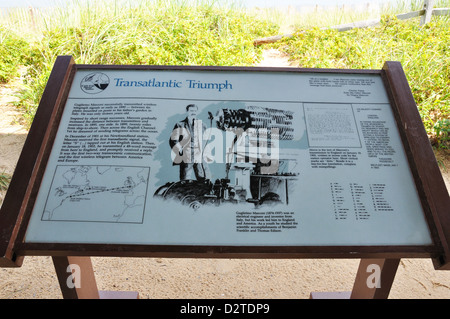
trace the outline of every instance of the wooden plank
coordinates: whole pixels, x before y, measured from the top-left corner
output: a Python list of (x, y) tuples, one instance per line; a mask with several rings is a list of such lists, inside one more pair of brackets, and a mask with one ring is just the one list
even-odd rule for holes
[[(340, 32), (344, 32), (356, 28), (365, 28), (372, 27), (376, 26), (380, 24), (380, 18), (375, 19), (360, 21), (323, 28), (321, 30), (332, 29), (336, 30)], [(282, 35), (278, 35), (269, 37), (261, 38), (254, 40), (254, 45), (258, 45), (267, 43), (271, 43), (279, 41), (284, 38), (291, 38), (295, 36), (295, 34), (286, 34)], [(422, 10), (415, 11), (396, 15), (397, 18), (401, 20), (405, 20), (425, 15), (426, 10), (422, 9)], [(449, 14), (450, 9), (445, 8), (443, 9), (436, 9), (432, 10), (433, 14), (438, 15), (442, 15)], [(299, 33), (304, 33), (304, 31)]]
[(402, 136), (405, 140), (403, 144), (409, 159), (412, 172), (418, 193), (429, 224), (435, 227), (429, 229), (435, 239), (436, 246), (441, 246), (443, 253), (440, 257), (434, 260), (435, 268), (440, 269), (450, 269), (450, 198), (432, 148), (427, 136), (426, 132), (405, 75), (400, 62), (393, 62), (387, 61), (383, 67), (386, 73), (389, 88), (388, 93), (392, 95), (393, 102), (393, 109), (398, 119), (398, 124), (401, 129)]
[(43, 153), (41, 146), (46, 138), (55, 127), (49, 127), (49, 123), (53, 123), (51, 119), (55, 116), (55, 107), (61, 99), (68, 80), (70, 71), (74, 61), (71, 56), (62, 56), (57, 58), (43, 94), (32, 125), (30, 129), (6, 195), (2, 206), (0, 210), (0, 225), (2, 225), (0, 232), (0, 267), (15, 267), (21, 265), (21, 259), (14, 254), (13, 245), (19, 231), (26, 206), (27, 201), (31, 195), (34, 183), (35, 169), (41, 161)]
[(293, 34), (286, 34), (282, 35), (279, 35), (268, 37), (258, 39), (254, 40), (254, 45), (259, 45), (267, 43), (273, 43), (278, 41), (284, 38), (291, 38), (295, 35)]
[(334, 26), (332, 26), (326, 29), (334, 29), (340, 32), (346, 31), (350, 30), (354, 28), (363, 28), (372, 27), (380, 24), (380, 19), (371, 19), (373, 20), (360, 21), (352, 23), (345, 24)]
[(424, 15), (425, 14), (425, 10), (420, 10), (418, 11), (410, 12), (396, 15), (396, 17), (400, 20), (405, 20), (413, 18)]
[(173, 258), (284, 258), (397, 258), (429, 258), (438, 256), (439, 252), (435, 247), (425, 246), (305, 246), (301, 247), (295, 246), (212, 246), (200, 245), (196, 246), (188, 245), (156, 245), (82, 244), (52, 243), (24, 243), (19, 248), (19, 252), (24, 255), (81, 256), (106, 256), (129, 257), (150, 257)]
[(432, 15), (440, 16), (449, 15), (450, 15), (450, 8), (436, 8), (438, 9), (433, 9), (432, 11)]

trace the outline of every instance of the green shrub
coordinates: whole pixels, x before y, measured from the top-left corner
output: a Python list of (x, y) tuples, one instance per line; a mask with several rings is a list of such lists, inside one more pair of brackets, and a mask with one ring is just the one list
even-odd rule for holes
[(255, 38), (272, 34), (277, 31), (273, 25), (255, 19), (239, 10), (229, 10), (206, 5), (188, 6), (176, 1), (169, 5), (159, 1), (146, 7), (130, 7), (101, 15), (93, 8), (79, 7), (80, 20), (76, 23), (49, 23), (39, 40), (30, 44), (30, 52), (25, 63), (29, 67), (25, 81), (25, 89), (18, 102), (26, 111), (25, 115), (30, 125), (55, 59), (59, 55), (72, 55), (76, 63), (85, 64), (135, 64), (158, 65), (253, 65), (263, 49), (252, 46)]
[(434, 126), (434, 131), (436, 132), (436, 136), (437, 144), (442, 146), (445, 145), (450, 145), (450, 119), (446, 118), (444, 119), (439, 119)]
[(439, 137), (440, 147), (448, 147), (448, 138), (443, 138), (443, 124), (442, 120), (450, 118), (450, 18), (433, 17), (432, 22), (421, 28), (417, 19), (401, 21), (394, 17), (384, 17), (379, 26), (365, 29), (354, 29), (344, 32), (329, 29), (325, 30), (319, 29), (298, 30), (295, 37), (284, 40), (274, 45), (290, 55), (292, 60), (298, 61), (300, 67), (321, 68), (381, 69), (385, 61), (399, 61), (403, 66), (425, 127), (430, 137)]
[(6, 191), (8, 189), (10, 181), (11, 181), (11, 176), (8, 174), (4, 172), (0, 173), (0, 191)]
[[(253, 39), (276, 34), (278, 28), (271, 23), (247, 14), (242, 10), (217, 6), (216, 1), (200, 0), (193, 6), (182, 0), (145, 0), (135, 5), (125, 2), (109, 1), (89, 3), (74, 2), (76, 6), (53, 10), (35, 16), (32, 40), (25, 40), (0, 27), (0, 81), (6, 81), (16, 75), (18, 65), (23, 64), (27, 66), (24, 88), (17, 104), (25, 110), (25, 118), (31, 123), (55, 59), (59, 55), (72, 55), (76, 63), (97, 64), (222, 65), (255, 65), (263, 48), (253, 46)], [(402, 63), (427, 132), (440, 147), (449, 147), (448, 120), (450, 116), (450, 19), (446, 17), (433, 17), (432, 22), (421, 28), (418, 19), (400, 21), (394, 17), (385, 16), (377, 27), (340, 32), (315, 28), (298, 31), (294, 37), (272, 45), (283, 50), (302, 67), (319, 68), (380, 69), (386, 60), (394, 60)]]
[(4, 83), (9, 81), (13, 78), (19, 76), (18, 71), (19, 67), (22, 63), (23, 56), (26, 55), (27, 46), (27, 42), (19, 37), (10, 30), (0, 25), (0, 83)]

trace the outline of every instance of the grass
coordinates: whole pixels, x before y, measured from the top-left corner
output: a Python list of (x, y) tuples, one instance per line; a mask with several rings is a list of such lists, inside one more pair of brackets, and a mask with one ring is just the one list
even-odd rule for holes
[[(398, 21), (392, 15), (422, 9), (422, 0), (413, 0), (407, 6), (402, 0), (389, 7), (356, 10), (341, 7), (326, 11), (314, 10), (308, 12), (284, 11), (269, 9), (245, 9), (235, 2), (204, 0), (145, 0), (138, 2), (124, 0), (106, 1), (75, 1), (64, 7), (37, 10), (29, 9), (11, 10), (0, 23), (0, 81), (6, 82), (17, 76), (18, 65), (25, 65), (24, 86), (16, 105), (23, 110), (26, 121), (30, 125), (57, 54), (71, 54), (77, 63), (98, 64), (223, 65), (255, 65), (260, 57), (263, 48), (274, 46), (290, 55), (301, 67), (338, 68), (381, 68), (385, 60), (398, 60), (403, 65), (425, 126), (432, 142), (439, 148), (450, 148), (450, 53), (450, 17), (433, 17), (432, 23), (420, 28), (418, 20)], [(324, 27), (375, 18), (384, 15), (383, 23), (378, 27), (341, 32), (320, 29)], [(280, 34), (289, 29), (296, 31), (296, 36), (271, 45), (254, 47), (253, 39)], [(450, 7), (450, 0), (435, 1), (435, 7)]]
[[(401, 0), (396, 0), (389, 3), (379, 4), (374, 4), (369, 1), (361, 1), (361, 3), (353, 6), (342, 4), (344, 5), (326, 7), (316, 6), (304, 6), (297, 10), (295, 7), (277, 8), (262, 8), (258, 7), (250, 9), (251, 12), (259, 16), (263, 19), (280, 26), (281, 34), (289, 33), (295, 29), (304, 28), (308, 29), (316, 27), (319, 28), (328, 27), (360, 21), (375, 19), (379, 19), (383, 16), (404, 13), (421, 10), (423, 6), (423, 0), (411, 0), (407, 1)], [(450, 7), (450, 0), (437, 0), (434, 4), (434, 8), (446, 7)]]
[(433, 144), (441, 148), (448, 148), (450, 144), (450, 46), (450, 18), (434, 17), (430, 23), (421, 27), (417, 18), (406, 21), (400, 21), (393, 16), (385, 16), (379, 26), (365, 29), (354, 29), (344, 32), (339, 32), (334, 30), (314, 28), (310, 29), (299, 29), (293, 38), (287, 38), (273, 45), (286, 53), (302, 67), (319, 68), (374, 69), (381, 69), (385, 61), (400, 61), (404, 69), (424, 124)]
[(26, 50), (27, 42), (23, 40), (16, 34), (12, 32), (6, 28), (0, 25), (0, 83), (5, 83), (10, 81), (14, 77), (18, 76), (18, 72), (23, 56), (23, 50)]
[(230, 7), (216, 6), (214, 1), (198, 1), (193, 5), (181, 0), (145, 0), (136, 5), (129, 1), (73, 2), (66, 8), (58, 8), (34, 12), (31, 21), (27, 20), (14, 23), (14, 16), (10, 15), (8, 27), (19, 35), (28, 23), (33, 34), (28, 40), (28, 46), (21, 58), (22, 62), (27, 68), (24, 85), (18, 104), (24, 111), (25, 118), (31, 123), (38, 104), (55, 59), (59, 55), (72, 55), (77, 63), (89, 64), (206, 65), (254, 65), (261, 56), (262, 49), (253, 46), (253, 38), (270, 35), (277, 32), (276, 26), (268, 22), (256, 19), (244, 12)]
[(4, 172), (0, 173), (0, 208), (3, 201), (3, 199), (9, 186), (11, 180), (11, 176), (8, 174)]
[(2, 173), (0, 173), (0, 191), (5, 191), (8, 187), (9, 183), (11, 179), (11, 176), (8, 174), (4, 172)]

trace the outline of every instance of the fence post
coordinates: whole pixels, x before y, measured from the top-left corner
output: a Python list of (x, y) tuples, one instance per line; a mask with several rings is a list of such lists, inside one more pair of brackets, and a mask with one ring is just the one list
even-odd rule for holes
[(434, 0), (424, 0), (423, 8), (424, 12), (424, 13), (421, 17), (420, 24), (421, 26), (426, 24), (430, 22), (432, 14), (434, 4)]

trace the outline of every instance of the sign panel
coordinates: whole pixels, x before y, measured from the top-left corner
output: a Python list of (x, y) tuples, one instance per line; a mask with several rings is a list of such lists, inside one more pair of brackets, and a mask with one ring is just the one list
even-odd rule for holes
[(433, 244), (388, 97), (380, 73), (304, 72), (300, 73), (190, 70), (145, 70), (91, 68), (76, 70), (51, 152), (24, 238), (24, 243), (81, 243), (104, 244), (250, 246), (346, 246), (429, 245)]

